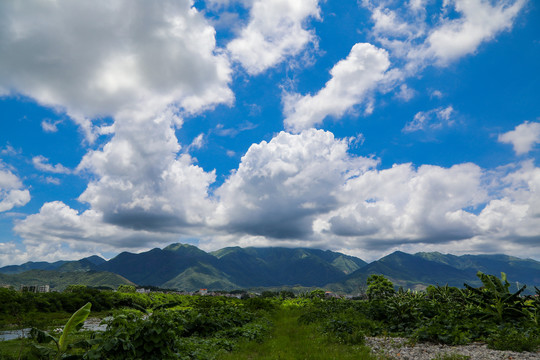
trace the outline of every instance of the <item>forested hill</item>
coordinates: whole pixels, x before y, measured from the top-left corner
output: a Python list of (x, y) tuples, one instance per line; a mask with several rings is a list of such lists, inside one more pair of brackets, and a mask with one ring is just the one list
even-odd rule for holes
[[(31, 269), (36, 282), (37, 270), (53, 273), (63, 273), (62, 277), (72, 279), (76, 284), (78, 279), (83, 279), (83, 274), (119, 274), (119, 278), (142, 286), (149, 285), (190, 291), (205, 288), (211, 290), (228, 290), (244, 288), (281, 287), (319, 287), (341, 292), (356, 293), (365, 287), (365, 281), (370, 274), (381, 274), (388, 278), (398, 287), (421, 289), (431, 284), (448, 285), (462, 287), (464, 282), (478, 286), (477, 271), (498, 275), (504, 271), (510, 281), (528, 285), (530, 289), (540, 285), (540, 262), (529, 259), (521, 259), (504, 255), (467, 255), (459, 256), (437, 253), (423, 253), (411, 254), (395, 252), (369, 264), (359, 258), (332, 251), (315, 249), (271, 247), (265, 248), (249, 248), (230, 247), (209, 253), (189, 244), (173, 244), (161, 249), (157, 248), (139, 254), (124, 252), (107, 261), (97, 256), (74, 261), (59, 261), (54, 263), (36, 262), (0, 268), (0, 274), (27, 274)], [(91, 277), (85, 276), (86, 285), (91, 285)], [(0, 277), (0, 283), (10, 282), (5, 277)]]

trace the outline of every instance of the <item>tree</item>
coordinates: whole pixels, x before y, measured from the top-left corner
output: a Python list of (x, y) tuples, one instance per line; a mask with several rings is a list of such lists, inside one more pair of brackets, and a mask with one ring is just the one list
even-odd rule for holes
[(136, 291), (136, 290), (135, 286), (131, 285), (119, 285), (118, 289), (117, 290), (118, 292), (127, 293), (135, 293)]
[(384, 299), (389, 297), (395, 294), (394, 286), (393, 283), (382, 275), (371, 274), (367, 279), (367, 295), (370, 300), (377, 299)]

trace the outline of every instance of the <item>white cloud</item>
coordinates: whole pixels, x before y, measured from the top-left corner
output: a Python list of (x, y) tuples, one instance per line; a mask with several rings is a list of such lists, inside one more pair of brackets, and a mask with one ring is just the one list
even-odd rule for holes
[(188, 151), (190, 151), (193, 149), (200, 149), (205, 145), (205, 141), (204, 134), (200, 133), (197, 137), (194, 138), (192, 142), (187, 148)]
[(55, 185), (59, 185), (61, 184), (60, 179), (52, 177), (46, 177), (42, 180), (46, 183)]
[(414, 0), (406, 4), (399, 2), (380, 2), (365, 0), (361, 3), (372, 13), (371, 18), (374, 25), (371, 31), (372, 37), (392, 54), (391, 56), (405, 61), (403, 71), (408, 76), (414, 75), (423, 68), (431, 65), (444, 66), (465, 56), (476, 52), (479, 46), (486, 42), (493, 40), (499, 33), (511, 29), (516, 18), (528, 0), (448, 0), (443, 2), (439, 12), (427, 19), (424, 1)]
[(13, 189), (9, 191), (5, 191), (5, 189), (0, 189), (0, 212), (4, 212), (10, 210), (15, 207), (20, 207), (26, 205), (30, 201), (31, 197), (29, 191), (25, 189), (23, 190)]
[(46, 119), (41, 122), (41, 126), (44, 132), (53, 133), (57, 132), (59, 128), (56, 126), (62, 122), (61, 120), (55, 121), (54, 122), (49, 119)]
[[(429, 249), (459, 252), (485, 252), (502, 251), (517, 254), (528, 246), (531, 252), (540, 253), (537, 247), (540, 231), (540, 171), (531, 160), (491, 172), (469, 163), (455, 165), (449, 168), (427, 165), (416, 168), (410, 164), (397, 164), (388, 169), (375, 169), (379, 161), (353, 155), (348, 152), (355, 139), (336, 139), (331, 132), (311, 129), (295, 134), (281, 132), (270, 141), (252, 145), (242, 159), (238, 169), (216, 190), (214, 199), (208, 193), (208, 189), (215, 180), (214, 173), (206, 173), (192, 163), (188, 155), (178, 155), (178, 145), (170, 119), (155, 119), (152, 124), (138, 123), (139, 129), (121, 126), (111, 141), (101, 150), (88, 154), (80, 167), (97, 176), (80, 198), (91, 206), (89, 210), (79, 212), (60, 202), (45, 203), (39, 213), (17, 222), (14, 230), (25, 239), (26, 246), (66, 244), (82, 253), (97, 249), (104, 251), (147, 248), (166, 244), (196, 234), (202, 247), (209, 250), (225, 246), (276, 246), (311, 246), (334, 249), (361, 249), (365, 257), (376, 257), (391, 250), (418, 251)], [(154, 139), (167, 138), (169, 148), (163, 150)], [(145, 132), (151, 134), (137, 142), (131, 138)]]
[[(377, 161), (351, 155), (347, 151), (351, 141), (335, 139), (331, 133), (320, 130), (309, 129), (296, 135), (281, 132), (268, 143), (264, 142), (252, 146), (242, 159), (240, 166), (216, 192), (219, 202), (216, 215), (208, 223), (222, 233), (201, 241), (203, 247), (214, 249), (223, 246), (276, 246), (276, 238), (282, 246), (313, 246), (349, 252), (356, 250), (358, 255), (365, 254), (375, 258), (390, 250), (419, 251), (427, 249), (460, 252), (491, 252), (502, 251), (517, 254), (527, 245), (538, 244), (540, 209), (540, 170), (530, 161), (517, 166), (512, 165), (495, 172), (487, 171), (472, 163), (460, 164), (447, 168), (425, 164), (417, 168), (410, 164), (397, 164), (388, 169), (375, 169)], [(534, 248), (535, 253), (540, 254), (540, 248)]]
[(49, 159), (41, 155), (33, 157), (32, 162), (34, 166), (36, 169), (41, 171), (59, 174), (70, 174), (71, 170), (65, 167), (61, 164), (59, 164), (53, 165), (49, 163)]
[(430, 98), (435, 98), (440, 99), (445, 95), (439, 90), (433, 90), (430, 94)]
[(348, 181), (344, 190), (341, 194), (343, 206), (323, 218), (320, 227), (326, 232), (345, 237), (355, 237), (360, 244), (367, 248), (384, 248), (398, 243), (417, 242), (444, 242), (452, 240), (469, 238), (477, 234), (474, 215), (462, 209), (481, 204), (487, 197), (487, 193), (481, 186), (482, 170), (474, 164), (460, 164), (447, 169), (436, 166), (424, 165), (417, 169), (413, 168), (411, 164), (402, 164), (383, 170), (372, 170)]
[(512, 27), (514, 19), (526, 3), (526, 0), (504, 0), (495, 2), (483, 0), (455, 0), (446, 2), (447, 6), (451, 4), (461, 17), (454, 19), (445, 18), (440, 26), (430, 33), (426, 42), (426, 55), (435, 57), (439, 65), (443, 65), (472, 53), (484, 42), (492, 40), (497, 34)]
[(239, 167), (216, 192), (219, 197), (219, 205), (213, 226), (230, 232), (270, 238), (289, 239), (310, 237), (312, 231), (312, 223), (317, 216), (333, 209), (339, 204), (337, 193), (348, 177), (355, 176), (376, 164), (375, 160), (347, 155), (348, 141), (335, 139), (332, 133), (310, 129), (295, 135), (282, 132), (270, 141), (252, 145), (243, 157)]
[(409, 88), (406, 84), (402, 84), (399, 88), (399, 92), (395, 95), (395, 97), (406, 102), (410, 101), (415, 95), (416, 93), (417, 92), (413, 89)]
[(103, 246), (97, 247), (89, 246), (83, 249), (75, 247), (70, 247), (59, 243), (43, 242), (36, 242), (26, 241), (23, 246), (18, 247), (16, 243), (10, 242), (0, 243), (0, 267), (8, 265), (22, 264), (29, 261), (45, 261), (52, 262), (60, 260), (78, 260), (93, 255), (101, 255), (105, 250)]
[[(0, 88), (14, 94), (24, 94), (43, 104), (64, 111), (81, 126), (90, 141), (100, 134), (111, 134), (110, 140), (99, 148), (88, 152), (77, 168), (78, 173), (87, 172), (90, 182), (78, 199), (88, 205), (89, 211), (79, 212), (61, 202), (45, 203), (39, 212), (17, 223), (15, 230), (29, 245), (45, 241), (52, 246), (64, 243), (73, 248), (91, 248), (97, 244), (109, 243), (111, 248), (138, 247), (172, 241), (201, 225), (213, 205), (207, 194), (208, 185), (214, 181), (216, 175), (195, 165), (189, 154), (182, 154), (175, 132), (182, 124), (181, 115), (198, 112), (220, 103), (232, 103), (233, 95), (228, 86), (231, 80), (231, 68), (226, 54), (216, 47), (215, 30), (189, 0), (165, 0), (157, 3), (140, 0), (97, 0), (91, 4), (61, 0), (56, 2), (31, 0), (22, 4), (0, 2), (0, 21), (4, 26), (0, 36), (0, 46), (4, 51), (0, 61)], [(34, 166), (43, 171), (63, 174), (70, 171), (61, 165), (52, 165), (42, 155), (33, 159)], [(99, 128), (91, 121), (106, 116), (113, 116), (114, 123)], [(50, 122), (43, 122), (44, 130), (54, 130)]]
[(44, 203), (39, 213), (31, 215), (16, 223), (14, 230), (25, 239), (26, 246), (37, 246), (41, 244), (46, 244), (54, 248), (63, 244), (68, 244), (73, 247), (78, 247), (82, 249), (95, 248), (98, 243), (101, 247), (101, 251), (128, 248), (144, 247), (153, 242), (158, 243), (162, 241), (172, 241), (175, 237), (170, 234), (162, 234), (149, 232), (142, 230), (133, 230), (103, 222), (103, 217), (98, 211), (88, 210), (80, 213), (59, 201)]
[(285, 128), (297, 132), (320, 124), (328, 116), (339, 117), (356, 105), (366, 102), (370, 93), (385, 76), (385, 72), (390, 65), (387, 52), (368, 43), (358, 43), (353, 46), (349, 55), (334, 66), (330, 72), (332, 77), (318, 93), (313, 95), (286, 94), (284, 98)]
[(3, 26), (0, 36), (0, 46), (3, 50), (0, 60), (0, 88), (3, 92), (20, 93), (30, 97), (45, 105), (64, 109), (81, 127), (91, 141), (101, 131), (92, 127), (91, 119), (101, 116), (115, 115), (124, 110), (139, 106), (158, 113), (168, 104), (175, 104), (190, 112), (218, 103), (231, 102), (234, 96), (228, 86), (231, 75), (228, 59), (215, 48), (215, 32), (202, 15), (193, 8), (190, 0), (165, 0), (158, 4), (140, 0), (98, 0), (91, 3), (67, 1), (48, 1), (30, 0), (23, 3), (0, 2), (0, 22)]
[(247, 26), (243, 28), (238, 37), (230, 42), (227, 47), (232, 59), (241, 63), (248, 73), (253, 75), (258, 74), (273, 66), (284, 61), (286, 57), (298, 55), (310, 43), (315, 41), (315, 32), (304, 29), (305, 24), (309, 18), (319, 18), (318, 0), (298, 0), (294, 1), (282, 0), (255, 0), (250, 11), (250, 20)]
[(447, 126), (451, 126), (454, 122), (451, 118), (455, 111), (451, 105), (445, 108), (441, 107), (427, 111), (423, 112), (419, 112), (414, 116), (413, 120), (407, 123), (403, 129), (403, 132), (413, 132), (423, 130), (434, 129), (438, 129)]
[(130, 228), (153, 230), (158, 229), (165, 231), (177, 231), (183, 227), (201, 223), (210, 205), (207, 195), (207, 188), (215, 179), (214, 172), (208, 173), (192, 163), (191, 157), (187, 154), (177, 155), (180, 149), (173, 125), (180, 120), (171, 111), (157, 118), (149, 118), (138, 113), (134, 114), (127, 113), (116, 118), (116, 135), (100, 150), (91, 152), (85, 156), (78, 169), (88, 171), (98, 176), (96, 180), (91, 182), (85, 192), (80, 196), (80, 200), (91, 205), (93, 209), (102, 213), (105, 221)]
[[(376, 43), (389, 52), (394, 68), (388, 72), (387, 91), (393, 91), (398, 86), (395, 96), (407, 100), (413, 95), (403, 91), (404, 81), (411, 76), (415, 76), (427, 66), (445, 66), (467, 55), (475, 53), (481, 44), (492, 40), (501, 32), (511, 29), (517, 16), (525, 6), (528, 0), (444, 0), (438, 12), (432, 12), (431, 17), (427, 17), (425, 0), (413, 0), (406, 2), (364, 0), (359, 3), (371, 12), (372, 27), (369, 34)], [(427, 114), (419, 113), (417, 119), (409, 124), (413, 125), (409, 130), (414, 131), (414, 126)], [(441, 97), (441, 92), (433, 92), (432, 97)]]
[(0, 155), (9, 156), (13, 156), (17, 155), (21, 153), (21, 150), (17, 150), (12, 146), (9, 144), (7, 144), (5, 148), (0, 149)]
[(498, 136), (498, 141), (504, 143), (512, 144), (513, 147), (516, 154), (519, 155), (525, 154), (531, 151), (535, 145), (540, 143), (540, 123), (536, 122), (527, 122), (527, 121), (522, 124), (516, 126), (514, 130), (507, 132)]
[(0, 267), (15, 264), (21, 264), (28, 261), (28, 253), (21, 250), (17, 248), (15, 243), (11, 242), (0, 242)]
[(20, 179), (0, 161), (0, 212), (8, 211), (15, 207), (25, 206), (31, 199), (30, 192), (23, 188), (23, 185)]
[(499, 187), (498, 197), (489, 202), (479, 215), (479, 225), (482, 231), (482, 238), (487, 240), (498, 239), (509, 242), (512, 246), (525, 245), (532, 247), (539, 244), (540, 238), (540, 168), (535, 167), (533, 161), (528, 160), (510, 169), (504, 177), (496, 173), (492, 176)]
[[(417, 21), (413, 22), (408, 22), (401, 18), (400, 14), (396, 11), (382, 6), (375, 7), (370, 4), (367, 6), (372, 8), (372, 15), (371, 17), (374, 23), (374, 26), (372, 30), (378, 37), (393, 37), (409, 39), (417, 38), (423, 34), (424, 30), (421, 22)], [(423, 18), (423, 14), (417, 12), (415, 7), (413, 7), (406, 10), (413, 9), (414, 19), (417, 20)]]
[(78, 173), (87, 173), (92, 179), (78, 200), (88, 205), (89, 209), (81, 213), (61, 202), (45, 203), (38, 214), (31, 215), (16, 224), (14, 230), (27, 241), (36, 242), (40, 239), (56, 244), (65, 242), (71, 246), (86, 246), (90, 248), (99, 243), (109, 244), (110, 248), (141, 248), (169, 243), (204, 226), (205, 219), (213, 210), (214, 205), (208, 195), (208, 186), (216, 180), (214, 171), (208, 173), (194, 164), (190, 156), (182, 152), (175, 134), (175, 128), (181, 125), (181, 120), (170, 110), (157, 117), (140, 109), (119, 113), (115, 120), (115, 132), (110, 141), (101, 148), (87, 153), (77, 168)]

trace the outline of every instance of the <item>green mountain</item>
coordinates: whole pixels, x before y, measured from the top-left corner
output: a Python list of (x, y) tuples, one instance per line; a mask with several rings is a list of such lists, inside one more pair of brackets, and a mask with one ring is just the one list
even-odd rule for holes
[(195, 291), (202, 288), (211, 289), (232, 290), (242, 288), (237, 284), (233, 283), (231, 276), (224, 273), (211, 265), (200, 263), (187, 269), (170, 280), (160, 286), (164, 288), (175, 289), (181, 289), (187, 291)]
[(427, 253), (423, 252), (414, 255), (424, 259), (439, 263), (446, 264), (458, 269), (473, 271), (481, 271), (488, 274), (493, 274), (498, 276), (502, 272), (506, 273), (509, 280), (514, 281), (519, 281), (520, 283), (539, 286), (540, 282), (540, 262), (530, 259), (522, 259), (515, 257), (500, 254), (494, 255), (466, 255), (458, 256), (447, 254), (443, 254), (436, 252)]
[(414, 289), (419, 290), (423, 289), (429, 285), (446, 285), (462, 287), (464, 282), (472, 284), (477, 284), (478, 280), (475, 275), (476, 269), (459, 269), (443, 263), (425, 259), (421, 256), (413, 255), (397, 251), (378, 260), (371, 263), (349, 275), (344, 281), (338, 284), (332, 284), (327, 287), (335, 291), (356, 292), (361, 291), (365, 286), (367, 277), (372, 274), (379, 274), (383, 275), (393, 282), (395, 286), (400, 286), (406, 289)]
[(122, 283), (129, 282), (144, 286), (149, 285), (190, 291), (205, 288), (209, 290), (229, 290), (242, 288), (261, 289), (303, 289), (322, 288), (349, 293), (357, 293), (365, 290), (367, 277), (372, 274), (382, 274), (399, 287), (414, 289), (423, 289), (429, 285), (448, 285), (461, 287), (466, 283), (476, 286), (481, 285), (476, 275), (477, 271), (498, 275), (502, 272), (507, 273), (509, 281), (528, 285), (529, 292), (540, 285), (540, 262), (503, 255), (466, 255), (458, 256), (434, 252), (411, 254), (395, 252), (369, 264), (358, 258), (335, 252), (316, 249), (272, 247), (263, 248), (247, 247), (229, 247), (208, 253), (188, 244), (173, 244), (161, 249), (157, 248), (138, 254), (124, 252), (108, 261), (96, 256), (74, 261), (59, 261), (54, 263), (32, 262), (17, 266), (0, 267), (0, 284), (10, 284), (16, 286), (23, 284), (31, 285), (45, 283), (60, 289), (70, 284), (82, 284), (94, 286), (117, 286)]
[(363, 260), (339, 253), (314, 249), (295, 249), (275, 247), (269, 248), (245, 248), (235, 247), (225, 248), (208, 254), (194, 246), (183, 244), (173, 244), (163, 249), (153, 249), (147, 252), (136, 254), (124, 252), (107, 262), (96, 266), (98, 270), (115, 272), (140, 285), (150, 285), (187, 290), (199, 287), (216, 290), (265, 286), (263, 287), (292, 285), (320, 286), (343, 279), (346, 275), (366, 265)]
[(28, 262), (21, 265), (11, 265), (0, 268), (0, 274), (17, 274), (31, 270), (55, 270), (68, 271), (91, 270), (95, 270), (95, 267), (106, 262), (106, 260), (98, 256), (94, 255), (92, 256), (75, 261), (59, 261), (51, 263), (47, 262)]
[(263, 248), (245, 248), (233, 247), (222, 249), (212, 253), (219, 260), (217, 267), (234, 278), (236, 283), (244, 287), (292, 285), (301, 284), (305, 286), (322, 286), (333, 281), (338, 281), (350, 272), (358, 269), (366, 264), (363, 260), (335, 252), (301, 248), (294, 249), (277, 247)]
[(25, 272), (16, 274), (0, 274), (0, 285), (9, 285), (17, 289), (22, 285), (49, 285), (51, 290), (62, 291), (69, 285), (84, 285), (96, 287), (100, 286), (113, 288), (115, 289), (122, 284), (128, 284), (133, 285), (133, 283), (117, 274), (107, 272), (85, 271), (65, 272), (54, 270), (30, 270)]
[(16, 274), (31, 270), (54, 270), (58, 268), (69, 261), (58, 261), (53, 263), (45, 262), (28, 262), (21, 265), (11, 265), (0, 268), (0, 274)]
[(189, 268), (200, 263), (214, 264), (217, 261), (215, 257), (199, 249), (194, 246), (182, 244), (174, 244), (162, 249), (156, 248), (146, 252), (136, 254), (125, 252), (108, 261), (96, 267), (100, 270), (113, 272), (123, 276), (137, 284), (142, 285), (150, 285), (159, 286), (172, 279)]

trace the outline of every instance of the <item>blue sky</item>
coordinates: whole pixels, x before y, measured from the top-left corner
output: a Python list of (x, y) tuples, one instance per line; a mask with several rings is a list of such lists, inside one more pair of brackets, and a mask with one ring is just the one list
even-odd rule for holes
[(0, 3), (0, 266), (36, 260), (76, 259), (95, 253), (109, 258), (122, 251), (142, 251), (176, 242), (192, 243), (208, 251), (228, 246), (290, 246), (332, 249), (372, 260), (392, 252), (503, 253), (540, 260), (540, 68), (540, 7), (528, 0), (414, 0), (404, 1), (232, 0), (94, 1), (34, 1)]

